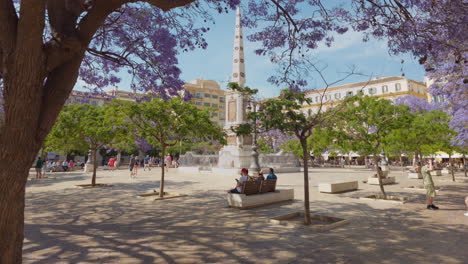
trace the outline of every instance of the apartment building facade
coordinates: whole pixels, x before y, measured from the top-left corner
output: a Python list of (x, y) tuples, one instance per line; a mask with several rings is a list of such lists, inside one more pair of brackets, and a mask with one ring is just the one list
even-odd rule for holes
[(195, 79), (185, 84), (184, 88), (192, 94), (191, 102), (199, 108), (201, 109), (205, 108), (209, 108), (211, 109), (210, 113), (212, 121), (221, 126), (223, 126), (225, 121), (225, 97), (226, 91), (222, 90), (217, 82), (212, 80)]
[(408, 95), (427, 99), (427, 89), (426, 84), (403, 77), (393, 76), (395, 77), (389, 77), (379, 78), (367, 81), (330, 87), (317, 90), (305, 91), (306, 97), (310, 98), (313, 102), (309, 105), (305, 105), (302, 109), (310, 109), (316, 112), (323, 103), (323, 110), (329, 107), (336, 105), (347, 96), (353, 96), (361, 93), (365, 95), (372, 96), (393, 100), (396, 98)]

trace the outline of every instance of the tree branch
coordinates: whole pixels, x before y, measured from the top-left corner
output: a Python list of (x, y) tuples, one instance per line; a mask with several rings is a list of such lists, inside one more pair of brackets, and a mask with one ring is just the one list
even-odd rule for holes
[(124, 65), (132, 67), (132, 63), (125, 57), (115, 53), (106, 51), (99, 51), (94, 49), (88, 48), (87, 50), (90, 54), (103, 58), (107, 59), (116, 63), (120, 65)]
[[(195, 0), (143, 0), (143, 2), (146, 2), (156, 7), (160, 8), (164, 11), (168, 11), (177, 7), (179, 7), (187, 5), (193, 2), (195, 2)], [(128, 1), (131, 2), (139, 2), (142, 0), (131, 0), (133, 1)]]

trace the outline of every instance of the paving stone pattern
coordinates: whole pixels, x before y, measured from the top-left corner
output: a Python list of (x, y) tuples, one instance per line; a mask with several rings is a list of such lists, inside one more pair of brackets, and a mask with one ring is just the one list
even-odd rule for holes
[[(91, 183), (91, 175), (80, 172), (54, 173), (55, 180), (29, 181), (26, 192), (25, 235), (23, 254), (24, 263), (206, 263), (284, 264), (333, 263), (468, 263), (468, 217), (464, 216), (463, 196), (468, 195), (468, 183), (453, 183), (445, 180), (450, 176), (435, 177), (434, 181), (441, 189), (434, 203), (442, 208), (437, 211), (425, 210), (424, 193), (403, 189), (408, 186), (422, 185), (421, 179), (408, 179), (407, 175), (395, 169), (389, 174), (396, 177), (396, 184), (384, 186), (389, 195), (409, 196), (411, 201), (403, 205), (359, 200), (361, 196), (378, 193), (379, 186), (360, 183), (374, 172), (360, 168), (330, 169), (313, 168), (310, 172), (311, 209), (313, 213), (349, 219), (352, 223), (327, 232), (315, 232), (306, 227), (290, 228), (275, 225), (269, 222), (269, 217), (303, 210), (303, 175), (299, 173), (278, 174), (279, 178), (277, 188), (294, 188), (296, 201), (247, 210), (239, 210), (227, 207), (225, 191), (235, 186), (234, 175), (223, 175), (206, 172), (183, 173), (171, 168), (166, 177), (166, 191), (189, 195), (181, 198), (153, 201), (136, 197), (136, 195), (159, 188), (160, 170), (140, 171), (137, 179), (130, 179), (128, 170), (110, 171), (98, 171), (97, 182), (113, 185), (105, 188), (80, 189), (75, 185)], [(359, 180), (358, 191), (336, 194), (318, 193), (318, 183)]]

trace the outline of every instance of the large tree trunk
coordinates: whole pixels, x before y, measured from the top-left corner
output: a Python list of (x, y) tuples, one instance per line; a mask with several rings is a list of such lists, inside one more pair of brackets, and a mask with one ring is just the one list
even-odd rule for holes
[(309, 187), (308, 166), (308, 156), (307, 143), (306, 139), (300, 139), (301, 147), (302, 145), (303, 155), (303, 159), (304, 179), (304, 224), (309, 225), (311, 224), (310, 210), (309, 191)]
[[(61, 72), (62, 76), (47, 76), (48, 85), (44, 85), (45, 74), (40, 70), (46, 68), (44, 60), (31, 52), (19, 49), (20, 58), (15, 58), (15, 62), (7, 66), (9, 71), (3, 75), (5, 89), (4, 98), (5, 117), (3, 125), (0, 129), (0, 263), (22, 263), (22, 252), (24, 221), (25, 185), (28, 176), (28, 172), (34, 159), (56, 119), (76, 81), (79, 65), (75, 65), (75, 72), (68, 70)], [(41, 50), (42, 47), (29, 46), (29, 50)], [(52, 80), (56, 78), (56, 83)]]
[(374, 154), (373, 157), (373, 159), (375, 166), (377, 174), (379, 185), (381, 192), (384, 198), (385, 199), (386, 199), (386, 195), (382, 181), (382, 171), (379, 170), (378, 161), (378, 159), (377, 154)]
[[(117, 165), (121, 166), (120, 165), (121, 157), (121, 152), (119, 149), (117, 156), (116, 157)], [(116, 167), (114, 168), (118, 170), (118, 166), (114, 166)]]
[(91, 181), (92, 186), (95, 186), (96, 184), (96, 173), (98, 164), (97, 161), (97, 149), (95, 148), (93, 148), (92, 151), (93, 166), (92, 183)]
[[(35, 153), (33, 154), (26, 154), (26, 156), (14, 155), (7, 159), (4, 158), (0, 159), (0, 263), (21, 263), (22, 259), (22, 249), (24, 234), (23, 235), (24, 223), (25, 193), (25, 186), (31, 165), (34, 159)], [(23, 166), (12, 166), (12, 164), (26, 164)], [(12, 145), (18, 142), (12, 141)], [(3, 151), (6, 146), (2, 146)]]
[[(165, 151), (166, 149), (164, 145), (162, 145), (161, 152), (161, 173), (160, 188), (159, 197), (164, 197), (164, 183), (165, 169), (165, 165), (164, 165), (166, 160), (165, 157)], [(170, 166), (169, 163), (168, 166)]]

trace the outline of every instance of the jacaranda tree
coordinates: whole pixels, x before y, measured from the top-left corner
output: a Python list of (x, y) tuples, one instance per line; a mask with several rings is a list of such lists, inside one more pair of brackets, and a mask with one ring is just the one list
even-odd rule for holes
[[(155, 98), (149, 101), (140, 103), (117, 101), (116, 103), (121, 106), (121, 110), (127, 117), (127, 123), (129, 128), (140, 138), (144, 140), (152, 146), (159, 146), (162, 160), (164, 158), (168, 148), (178, 145), (181, 141), (188, 142), (198, 139), (205, 141), (214, 140), (224, 141), (225, 134), (220, 127), (212, 122), (206, 110), (199, 109), (194, 105), (184, 101), (177, 97), (166, 101), (159, 98)], [(161, 175), (159, 196), (164, 197), (164, 178), (165, 174), (164, 161), (161, 161)]]

